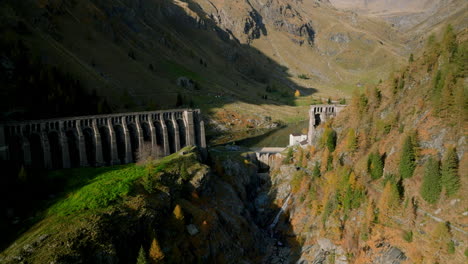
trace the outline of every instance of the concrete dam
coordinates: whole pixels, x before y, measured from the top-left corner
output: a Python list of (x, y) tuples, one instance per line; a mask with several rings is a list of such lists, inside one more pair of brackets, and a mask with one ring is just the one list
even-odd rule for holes
[(179, 109), (173, 110), (86, 116), (15, 122), (0, 124), (0, 159), (28, 167), (53, 169), (92, 166), (106, 166), (131, 163), (137, 161), (139, 157), (150, 156), (157, 158), (163, 157), (176, 152), (185, 146), (194, 145), (204, 149), (206, 144), (204, 124), (198, 109)]

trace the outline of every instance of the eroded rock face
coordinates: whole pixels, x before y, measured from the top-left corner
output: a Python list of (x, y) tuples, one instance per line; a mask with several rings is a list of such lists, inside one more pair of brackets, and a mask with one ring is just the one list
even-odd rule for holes
[[(292, 35), (291, 39), (295, 42), (300, 45), (307, 43), (310, 45), (313, 45), (315, 37), (315, 31), (312, 26), (312, 22), (306, 19), (294, 8), (293, 3), (284, 3), (277, 0), (271, 0), (266, 3), (264, 9), (263, 7), (262, 12), (269, 22), (273, 25), (275, 29), (286, 32)], [(300, 5), (300, 2), (296, 3)]]

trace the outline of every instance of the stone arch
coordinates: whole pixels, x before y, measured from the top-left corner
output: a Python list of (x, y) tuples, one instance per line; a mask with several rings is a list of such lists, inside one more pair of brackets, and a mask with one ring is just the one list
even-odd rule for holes
[(138, 155), (137, 155), (139, 147), (140, 147), (139, 144), (138, 135), (136, 125), (132, 123), (133, 124), (127, 124), (131, 145), (131, 149), (132, 159), (134, 162), (137, 161)]
[(173, 124), (171, 120), (164, 120), (165, 123), (167, 128), (168, 138), (169, 152), (172, 153), (170, 154), (175, 153), (175, 130)]
[(162, 156), (164, 152), (164, 144), (163, 133), (163, 129), (159, 120), (157, 120), (153, 122), (154, 128), (155, 126), (156, 140), (156, 144), (157, 152), (159, 156)]
[(176, 120), (177, 122), (179, 131), (180, 143), (180, 147), (182, 148), (186, 146), (187, 144), (187, 139), (186, 141), (187, 133), (185, 123), (182, 119), (178, 119)]
[(60, 136), (58, 132), (56, 131), (52, 131), (47, 134), (47, 135), (49, 143), (50, 149), (51, 164), (53, 169), (61, 168), (63, 167), (62, 152), (62, 148), (60, 144)]
[(102, 152), (103, 156), (103, 160), (106, 165), (111, 165), (111, 140), (109, 128), (102, 126), (100, 127), (99, 128), (99, 132), (101, 139)]
[(94, 138), (94, 134), (92, 130), (92, 129), (87, 127), (83, 129), (83, 134), (85, 143), (86, 155), (88, 160), (88, 164), (91, 166), (95, 166), (96, 162), (96, 152)]
[(121, 125), (115, 125), (114, 128), (113, 126), (116, 137), (117, 151), (118, 160), (119, 159), (121, 164), (125, 164), (125, 138), (123, 128)]
[(79, 167), (80, 165), (79, 147), (78, 138), (75, 131), (69, 130), (64, 134), (66, 134), (68, 147), (70, 159), (70, 164), (72, 168), (75, 167)]
[(141, 125), (143, 136), (144, 142), (151, 142), (151, 130), (149, 124), (146, 122), (142, 122)]
[(321, 122), (320, 114), (315, 114), (315, 122), (314, 126), (318, 126)]
[(39, 134), (35, 133), (31, 134), (29, 141), (30, 141), (32, 167), (37, 168), (44, 168), (44, 153), (42, 147), (41, 139)]
[(201, 140), (200, 129), (201, 131), (200, 122), (201, 121), (198, 116), (198, 114), (195, 118), (194, 116), (195, 139), (194, 141), (196, 146), (201, 146)]

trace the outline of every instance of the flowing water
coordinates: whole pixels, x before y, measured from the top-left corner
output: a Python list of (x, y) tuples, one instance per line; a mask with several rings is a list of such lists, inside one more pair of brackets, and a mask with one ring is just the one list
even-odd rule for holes
[(271, 229), (272, 231), (278, 222), (281, 215), (287, 209), (289, 200), (291, 196), (291, 194), (289, 194), (287, 198), (283, 204), (281, 208), (277, 214), (274, 220), (270, 226), (269, 227), (270, 231)]

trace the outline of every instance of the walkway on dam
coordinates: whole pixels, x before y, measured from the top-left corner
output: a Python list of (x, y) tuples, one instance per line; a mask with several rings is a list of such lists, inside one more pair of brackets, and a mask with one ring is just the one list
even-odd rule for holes
[(286, 149), (285, 147), (265, 147), (261, 148), (251, 148), (252, 151), (261, 154), (273, 154), (280, 153)]

